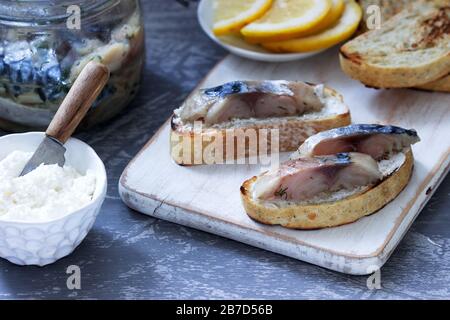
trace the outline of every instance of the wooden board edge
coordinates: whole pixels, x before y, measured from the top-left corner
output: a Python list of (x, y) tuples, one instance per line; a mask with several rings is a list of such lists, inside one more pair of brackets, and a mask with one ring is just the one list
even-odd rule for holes
[[(159, 128), (153, 135), (149, 140), (140, 150), (127, 165), (124, 170), (119, 180), (119, 185), (126, 185), (128, 173), (129, 168), (133, 165), (134, 161), (146, 150), (161, 133), (164, 129), (166, 125), (170, 124), (172, 116), (170, 116)], [(212, 67), (207, 74), (203, 77), (186, 98), (183, 102), (187, 100), (191, 95), (205, 83), (207, 78), (232, 54), (227, 54)]]
[(167, 125), (170, 125), (171, 117), (161, 125), (161, 126), (149, 140), (142, 148), (132, 159), (127, 165), (121, 175), (119, 179), (119, 186), (123, 185), (124, 186), (128, 185), (127, 184), (128, 174), (129, 169), (140, 156), (140, 155), (144, 153), (147, 149), (156, 139), (164, 130)]
[[(126, 205), (132, 209), (142, 213), (153, 217), (213, 234), (286, 256), (335, 271), (347, 274), (356, 275), (367, 275), (373, 273), (374, 269), (381, 268), (385, 261), (376, 256), (372, 257), (355, 257), (336, 254), (332, 254), (328, 251), (311, 246), (293, 242), (286, 242), (285, 239), (277, 238), (273, 238), (271, 244), (263, 245), (264, 235), (257, 231), (223, 221), (215, 218), (211, 223), (211, 218), (194, 211), (188, 210), (168, 204), (163, 201), (156, 200), (129, 190), (122, 185), (119, 185), (119, 194)], [(236, 236), (230, 228), (239, 229), (239, 236)]]
[[(318, 247), (314, 247), (300, 242), (290, 237), (284, 237), (279, 240), (288, 241), (295, 246), (302, 246), (336, 255), (346, 259), (365, 260), (375, 262), (367, 266), (381, 266), (386, 262), (419, 214), (450, 170), (450, 150), (448, 150), (442, 160), (438, 163), (420, 186), (415, 198), (409, 202), (408, 206), (403, 209), (402, 213), (397, 219), (394, 226), (385, 241), (377, 250), (372, 253), (363, 255), (346, 255), (342, 253)], [(119, 180), (119, 192), (125, 204), (132, 208), (142, 213), (204, 231), (211, 232), (195, 226), (191, 226), (188, 221), (180, 222), (170, 220), (166, 216), (162, 217), (156, 216), (154, 212), (139, 204), (142, 203), (150, 207), (161, 206), (168, 206), (177, 210), (185, 211), (190, 215), (201, 215), (203, 214), (191, 208), (184, 209), (177, 206), (168, 204), (161, 200), (146, 194), (142, 194), (132, 188), (127, 183), (128, 171), (135, 161), (158, 137), (170, 123), (171, 116), (156, 132), (152, 137), (126, 167)], [(231, 55), (227, 55), (215, 65), (199, 83), (187, 98), (206, 81), (210, 74), (216, 70)], [(236, 227), (249, 232), (255, 232), (260, 234), (258, 231), (241, 226), (237, 224), (232, 224)], [(241, 239), (234, 239), (230, 236), (224, 235), (219, 230), (212, 233), (238, 241), (243, 242)], [(364, 271), (360, 268), (357, 273), (341, 271), (331, 268), (329, 269), (345, 273), (362, 275)], [(407, 215), (414, 206), (418, 207), (410, 219), (405, 219)], [(207, 217), (221, 223), (227, 223), (205, 214), (203, 218)], [(425, 197), (421, 201), (417, 201), (417, 198), (425, 193)], [(261, 246), (245, 242), (248, 244), (261, 248)], [(264, 249), (278, 253), (279, 251), (263, 248)], [(130, 200), (140, 198), (138, 202)], [(301, 258), (286, 254), (294, 258), (299, 259)], [(428, 192), (430, 187), (432, 191)], [(320, 263), (315, 263), (322, 266)]]
[[(415, 198), (404, 208), (401, 214), (397, 219), (394, 226), (386, 239), (376, 251), (362, 255), (347, 255), (341, 252), (325, 249), (317, 246), (315, 249), (348, 258), (360, 259), (375, 258), (380, 259), (383, 263), (387, 260), (419, 214), (450, 170), (450, 149), (428, 176), (426, 180), (420, 186)], [(134, 161), (153, 143), (169, 124), (170, 117), (158, 130), (150, 140), (126, 168), (119, 180), (119, 190), (124, 191), (124, 197), (130, 197), (134, 195), (142, 197), (158, 203), (164, 202), (164, 200), (152, 195), (142, 193), (127, 184), (127, 178), (128, 170)], [(214, 220), (224, 222), (214, 217), (200, 212), (192, 208), (183, 209), (173, 204), (168, 204), (173, 207), (177, 207), (180, 210), (185, 210), (191, 213), (204, 215)], [(291, 237), (283, 237), (283, 241), (288, 241), (296, 244), (313, 247), (307, 244), (302, 243)], [(414, 209), (415, 213), (411, 219), (405, 219), (408, 213), (412, 210), (414, 206), (418, 208)], [(234, 223), (235, 227), (247, 230), (256, 231)], [(140, 206), (138, 211), (147, 214)], [(426, 192), (431, 188), (432, 192)], [(130, 205), (132, 208), (133, 204), (131, 201)], [(420, 196), (422, 199), (417, 201)], [(127, 201), (123, 201), (128, 205)]]
[[(385, 244), (377, 250), (374, 254), (380, 258), (384, 264), (389, 258), (395, 250), (397, 246), (407, 233), (414, 222), (438, 188), (450, 171), (450, 152), (448, 152), (446, 158), (446, 165), (442, 166), (442, 174), (436, 173), (427, 184), (423, 183), (422, 185), (426, 185), (425, 188), (417, 193), (424, 195), (424, 200), (416, 202), (417, 208), (407, 206), (404, 210), (401, 216), (398, 217), (396, 223), (396, 229), (394, 229), (386, 240)], [(406, 219), (406, 215), (412, 210), (416, 213)]]

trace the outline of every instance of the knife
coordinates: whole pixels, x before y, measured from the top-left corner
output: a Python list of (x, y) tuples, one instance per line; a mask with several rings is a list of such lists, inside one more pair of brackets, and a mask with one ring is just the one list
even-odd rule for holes
[(65, 149), (64, 145), (71, 136), (87, 112), (106, 84), (109, 79), (109, 69), (104, 65), (98, 62), (90, 61), (83, 69), (72, 86), (59, 108), (46, 131), (44, 140), (42, 141), (32, 157), (24, 168), (20, 176), (25, 175), (43, 164), (47, 165), (56, 164), (63, 167), (65, 163)]

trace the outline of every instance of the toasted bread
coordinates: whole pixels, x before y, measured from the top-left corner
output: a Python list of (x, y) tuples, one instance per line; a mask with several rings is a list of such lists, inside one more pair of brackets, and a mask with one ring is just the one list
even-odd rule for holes
[[(223, 162), (236, 159), (254, 154), (259, 154), (263, 139), (269, 153), (272, 146), (270, 129), (278, 129), (279, 134), (277, 141), (279, 152), (293, 151), (310, 136), (322, 131), (351, 124), (350, 112), (341, 95), (332, 89), (325, 87), (324, 92), (327, 96), (333, 97), (336, 103), (332, 103), (318, 112), (314, 112), (294, 117), (286, 117), (262, 119), (237, 119), (211, 127), (204, 127), (198, 132), (192, 126), (181, 123), (179, 118), (175, 113), (171, 121), (170, 148), (172, 157), (177, 164), (186, 165), (213, 164), (204, 158), (204, 151), (218, 138), (222, 138), (223, 154), (218, 156)], [(245, 143), (245, 151), (242, 155), (237, 149), (237, 140), (241, 133), (253, 128), (257, 138), (256, 148), (249, 152), (249, 143)], [(260, 135), (261, 130), (268, 130), (268, 136)], [(196, 147), (196, 141), (200, 141), (201, 148)], [(230, 140), (227, 136), (235, 137)]]
[[(361, 23), (360, 32), (367, 32), (369, 29), (367, 25), (369, 17), (368, 8), (373, 5), (375, 5), (379, 7), (381, 11), (381, 24), (387, 21), (394, 16), (404, 10), (410, 7), (413, 3), (409, 0), (358, 0), (363, 10), (363, 19)], [(446, 76), (438, 80), (416, 87), (419, 89), (433, 91), (450, 92), (450, 76)], [(431, 3), (443, 3), (443, 1), (431, 0), (419, 0), (419, 1)]]
[(254, 177), (244, 182), (240, 190), (244, 207), (248, 215), (253, 219), (259, 222), (270, 225), (280, 225), (284, 227), (295, 229), (318, 229), (338, 226), (354, 222), (363, 217), (373, 214), (398, 196), (401, 191), (405, 188), (409, 181), (413, 170), (414, 160), (412, 151), (409, 147), (397, 160), (392, 162), (388, 175), (376, 185), (354, 193), (339, 195), (333, 194), (333, 197), (322, 199), (322, 201), (315, 203), (297, 203), (287, 202), (282, 204), (278, 203), (266, 202), (255, 199), (252, 195), (252, 188), (258, 177)]
[(342, 68), (346, 74), (370, 87), (381, 88), (395, 88), (418, 87), (438, 80), (450, 73), (450, 6), (446, 0), (444, 6), (440, 1), (434, 2), (420, 2), (403, 11), (384, 23), (380, 29), (369, 31), (344, 45), (340, 51), (340, 59)]
[[(380, 7), (381, 21), (382, 24), (387, 21), (391, 18), (405, 9), (412, 5), (413, 2), (410, 0), (358, 0), (359, 4), (360, 4), (363, 11), (363, 18), (361, 22), (361, 26), (360, 31), (365, 32), (369, 30), (369, 28), (367, 25), (370, 15), (370, 12), (368, 12), (369, 7), (374, 5)], [(431, 2), (431, 0), (428, 1)]]
[(430, 91), (450, 92), (450, 75), (447, 76), (441, 79), (416, 87), (419, 89)]

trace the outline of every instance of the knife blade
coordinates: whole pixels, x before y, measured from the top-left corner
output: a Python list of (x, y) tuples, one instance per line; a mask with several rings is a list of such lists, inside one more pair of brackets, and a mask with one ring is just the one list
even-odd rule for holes
[(63, 167), (65, 163), (65, 153), (66, 149), (64, 145), (71, 136), (87, 112), (106, 84), (109, 79), (109, 69), (104, 65), (98, 62), (90, 61), (83, 69), (66, 96), (47, 129), (45, 137), (29, 161), (25, 166), (20, 176), (26, 175), (38, 167), (42, 164), (48, 165), (52, 164), (56, 164)]
[(23, 176), (29, 173), (38, 167), (42, 164), (47, 165), (56, 164), (63, 168), (65, 161), (65, 154), (66, 148), (58, 141), (52, 137), (46, 136), (24, 168), (20, 175)]

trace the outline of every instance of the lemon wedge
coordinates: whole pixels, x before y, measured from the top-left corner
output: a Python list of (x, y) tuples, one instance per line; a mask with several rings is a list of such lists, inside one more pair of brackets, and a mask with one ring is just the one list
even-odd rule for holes
[(213, 4), (214, 16), (213, 33), (218, 36), (230, 34), (238, 32), (241, 28), (264, 15), (271, 7), (273, 0), (248, 0), (244, 1), (240, 0), (215, 0)]
[(345, 8), (345, 0), (331, 0), (331, 8), (325, 18), (316, 25), (310, 29), (286, 35), (282, 35), (265, 37), (246, 37), (245, 40), (252, 44), (256, 44), (264, 42), (273, 42), (277, 41), (288, 40), (301, 37), (304, 37), (321, 32), (336, 23), (343, 13)]
[(357, 29), (362, 17), (362, 8), (353, 0), (347, 0), (346, 3), (345, 9), (340, 19), (331, 27), (320, 33), (306, 37), (283, 41), (262, 43), (262, 46), (267, 49), (274, 52), (306, 52), (322, 50), (333, 46), (351, 37)]
[(241, 32), (244, 37), (252, 39), (262, 39), (266, 38), (277, 39), (282, 39), (289, 38), (296, 35), (301, 32), (306, 31), (316, 26), (324, 19), (325, 19), (331, 8), (331, 0), (274, 0), (272, 7), (268, 10), (264, 16), (242, 28)]

